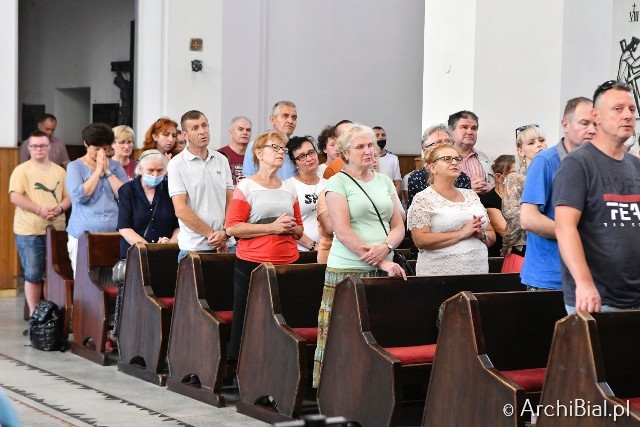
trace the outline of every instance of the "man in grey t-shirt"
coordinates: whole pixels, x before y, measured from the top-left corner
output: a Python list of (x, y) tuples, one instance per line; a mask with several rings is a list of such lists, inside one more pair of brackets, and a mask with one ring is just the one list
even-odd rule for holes
[(636, 108), (630, 89), (626, 84), (613, 81), (608, 81), (598, 87), (594, 95), (594, 108), (592, 114), (597, 130), (592, 142), (586, 143), (568, 155), (559, 167), (553, 186), (555, 212), (556, 234), (562, 259), (562, 281), (565, 303), (569, 314), (579, 309), (593, 312), (635, 308), (640, 308), (640, 222), (640, 159), (625, 152), (624, 143), (634, 132)]

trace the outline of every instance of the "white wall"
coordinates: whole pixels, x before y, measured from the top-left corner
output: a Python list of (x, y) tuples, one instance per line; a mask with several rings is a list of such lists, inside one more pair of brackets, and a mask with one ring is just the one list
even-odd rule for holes
[(4, 137), (0, 139), (0, 147), (10, 147), (15, 146), (18, 140), (18, 92), (16, 83), (18, 75), (18, 0), (9, 0), (4, 2), (2, 10), (5, 17), (3, 24), (0, 28), (0, 40), (2, 40), (3, 54), (2, 67), (0, 67), (0, 126), (4, 131)]
[[(47, 112), (55, 114), (60, 122), (65, 121), (65, 112), (55, 111), (55, 89), (91, 87), (91, 103), (119, 103), (119, 89), (112, 83), (115, 75), (111, 70), (111, 62), (129, 60), (130, 21), (134, 18), (134, 0), (69, 0), (65, 1), (19, 1), (19, 34), (20, 40), (19, 73), (19, 104), (45, 104)], [(80, 133), (75, 140), (65, 142), (72, 144), (80, 144)]]
[[(424, 0), (404, 0), (400, 3), (386, 0), (353, 0), (348, 2), (337, 0), (314, 1), (281, 0), (268, 2), (265, 61), (266, 89), (264, 109), (269, 109), (277, 100), (288, 99), (297, 103), (299, 119), (296, 134), (317, 136), (322, 127), (346, 118), (373, 126), (382, 125), (387, 132), (389, 149), (396, 153), (416, 153), (421, 134), (421, 100)], [(254, 128), (263, 129), (268, 125), (263, 120), (261, 126), (254, 124)]]
[(515, 128), (521, 125), (535, 123), (545, 131), (549, 145), (554, 145), (561, 135), (560, 120), (567, 100), (576, 96), (590, 96), (597, 85), (608, 78), (610, 71), (612, 20), (611, 3), (596, 0), (576, 1), (541, 0), (537, 2), (508, 2), (501, 0), (430, 0), (425, 11), (425, 63), (422, 124), (424, 128), (435, 123), (445, 121), (450, 113), (469, 108), (481, 117), (477, 148), (493, 156), (505, 153), (515, 153)]

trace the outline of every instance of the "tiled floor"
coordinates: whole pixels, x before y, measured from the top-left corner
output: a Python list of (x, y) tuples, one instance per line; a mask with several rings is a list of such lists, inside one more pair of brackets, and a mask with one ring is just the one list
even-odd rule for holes
[(237, 413), (232, 401), (238, 396), (228, 395), (230, 402), (226, 408), (215, 408), (119, 372), (116, 366), (99, 366), (69, 352), (44, 352), (30, 348), (28, 338), (22, 335), (28, 324), (22, 319), (23, 295), (15, 298), (0, 298), (0, 385), (8, 396), (24, 426), (167, 426), (178, 425), (209, 426), (265, 426), (266, 424)]

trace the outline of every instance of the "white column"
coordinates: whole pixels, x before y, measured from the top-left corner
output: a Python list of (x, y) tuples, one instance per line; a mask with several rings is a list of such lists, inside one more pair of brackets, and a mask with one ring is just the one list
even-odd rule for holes
[(480, 128), (477, 148), (493, 156), (515, 153), (515, 128), (521, 125), (535, 123), (545, 131), (549, 145), (554, 145), (562, 133), (559, 123), (566, 101), (575, 96), (590, 96), (597, 85), (608, 78), (610, 71), (612, 22), (611, 17), (612, 3), (594, 0), (576, 1), (543, 0), (536, 2), (506, 2), (499, 0), (463, 0), (457, 1), (435, 0), (427, 3), (425, 31), (425, 62), (423, 106), (423, 127), (446, 120), (450, 113), (464, 109), (472, 110), (480, 116)]
[(0, 138), (0, 147), (15, 147), (18, 141), (18, 23), (18, 0), (7, 0), (3, 5), (3, 14), (5, 18), (0, 28), (0, 40), (2, 40), (3, 50), (3, 54), (2, 67), (0, 67), (0, 129), (3, 129), (3, 138)]

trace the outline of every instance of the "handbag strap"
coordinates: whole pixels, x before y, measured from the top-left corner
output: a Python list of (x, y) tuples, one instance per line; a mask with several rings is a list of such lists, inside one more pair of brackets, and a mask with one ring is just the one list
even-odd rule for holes
[(154, 217), (156, 210), (157, 206), (159, 203), (159, 201), (156, 201), (156, 202), (153, 206), (151, 217), (146, 227), (142, 237), (146, 240), (146, 235), (149, 229)]
[(388, 236), (388, 233), (385, 226), (380, 214), (375, 204), (368, 194), (362, 187), (353, 177), (343, 170), (340, 172), (342, 173), (349, 177), (362, 191), (369, 200), (371, 203), (376, 213), (386, 235)]

